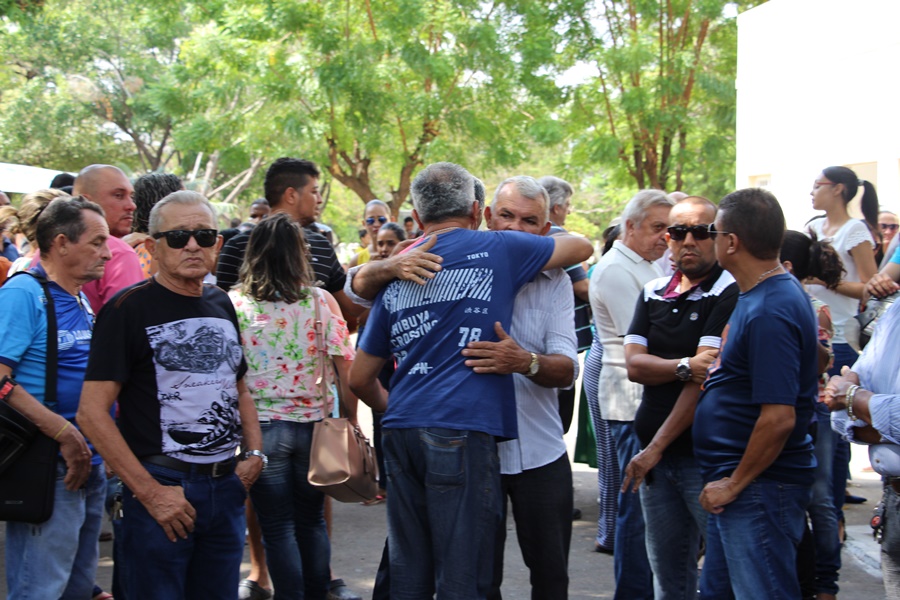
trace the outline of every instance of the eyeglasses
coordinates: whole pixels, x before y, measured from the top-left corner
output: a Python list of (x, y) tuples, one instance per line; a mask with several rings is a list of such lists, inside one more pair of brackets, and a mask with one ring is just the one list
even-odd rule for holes
[(838, 184), (834, 182), (827, 182), (815, 181), (813, 187), (813, 192), (823, 186), (829, 185), (833, 186)]
[(158, 239), (165, 237), (166, 241), (170, 248), (175, 249), (182, 249), (187, 245), (191, 237), (194, 237), (200, 247), (207, 248), (214, 246), (217, 240), (218, 232), (216, 229), (199, 229), (197, 230), (170, 230), (153, 234), (153, 239)]
[(381, 225), (385, 224), (389, 219), (385, 216), (380, 216), (378, 217), (371, 217), (365, 218), (365, 223), (368, 225), (373, 225), (377, 220)]
[(882, 223), (879, 225), (882, 230), (889, 231), (894, 231), (898, 230), (899, 227), (900, 229), (900, 225), (896, 224)]
[(695, 240), (705, 240), (710, 238), (710, 230), (711, 224), (705, 224), (701, 225), (687, 226), (683, 225), (669, 226), (667, 229), (671, 240), (677, 241), (681, 241), (685, 240), (688, 233), (692, 234)]
[(730, 234), (734, 232), (732, 232), (717, 230), (714, 223), (708, 224), (708, 232), (709, 236), (715, 239), (718, 234)]

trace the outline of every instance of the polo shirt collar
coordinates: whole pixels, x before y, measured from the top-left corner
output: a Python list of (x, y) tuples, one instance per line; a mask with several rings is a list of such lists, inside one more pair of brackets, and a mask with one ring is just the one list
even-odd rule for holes
[(620, 240), (616, 240), (613, 245), (613, 248), (621, 252), (626, 257), (634, 263), (637, 264), (642, 262), (646, 262), (651, 264), (655, 261), (649, 261), (640, 256), (640, 255), (628, 247)]
[(684, 292), (678, 293), (677, 290), (682, 278), (682, 272), (678, 269), (666, 284), (657, 290), (657, 294), (666, 299), (670, 299), (675, 298), (683, 294), (689, 294), (698, 288), (705, 292), (709, 292), (722, 273), (724, 269), (716, 262), (713, 267), (704, 280)]

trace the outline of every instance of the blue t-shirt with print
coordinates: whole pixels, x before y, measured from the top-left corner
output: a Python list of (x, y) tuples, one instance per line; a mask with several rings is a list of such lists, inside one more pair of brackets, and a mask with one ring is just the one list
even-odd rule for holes
[[(17, 383), (40, 402), (45, 403), (45, 391), (47, 331), (46, 298), (39, 282), (29, 275), (20, 275), (8, 280), (0, 290), (0, 332), (0, 363), (10, 367)], [(48, 285), (55, 305), (58, 334), (57, 404), (54, 410), (74, 425), (89, 355), (94, 315), (83, 292), (77, 298), (52, 281)], [(92, 464), (100, 464), (100, 457), (94, 451)], [(39, 266), (33, 269), (45, 278), (47, 273)]]
[(423, 286), (407, 281), (394, 280), (378, 295), (358, 346), (368, 354), (385, 358), (396, 356), (397, 370), (392, 378), (388, 408), (381, 425), (388, 428), (437, 427), (479, 431), (505, 438), (517, 438), (517, 420), (512, 376), (476, 373), (465, 365), (461, 350), (471, 341), (498, 341), (493, 324), (498, 321), (509, 331), (514, 300), (519, 289), (539, 272), (553, 254), (553, 239), (517, 232), (484, 232), (456, 229), (439, 235), (435, 245), (430, 251), (443, 257), (442, 270)]
[(742, 459), (763, 404), (781, 404), (793, 406), (797, 412), (794, 427), (778, 457), (760, 476), (783, 483), (812, 484), (815, 464), (812, 441), (807, 431), (817, 397), (817, 321), (809, 299), (801, 285), (792, 275), (782, 274), (768, 278), (740, 295), (729, 322), (722, 334), (722, 345), (719, 357), (711, 367), (697, 406), (693, 427), (694, 452), (706, 483), (731, 475)]

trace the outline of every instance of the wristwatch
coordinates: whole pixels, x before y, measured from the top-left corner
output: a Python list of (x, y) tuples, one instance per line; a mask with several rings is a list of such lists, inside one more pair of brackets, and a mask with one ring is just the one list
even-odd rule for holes
[(690, 361), (690, 357), (683, 357), (679, 362), (676, 368), (675, 373), (677, 378), (681, 381), (685, 382), (690, 380), (692, 376), (692, 373), (689, 361)]
[(531, 352), (531, 362), (529, 366), (528, 371), (524, 374), (528, 377), (532, 377), (536, 376), (539, 370), (540, 366), (538, 354)]
[(262, 470), (266, 469), (268, 465), (268, 459), (266, 455), (260, 450), (249, 450), (244, 453), (244, 460), (248, 459), (252, 456), (256, 456), (262, 459)]

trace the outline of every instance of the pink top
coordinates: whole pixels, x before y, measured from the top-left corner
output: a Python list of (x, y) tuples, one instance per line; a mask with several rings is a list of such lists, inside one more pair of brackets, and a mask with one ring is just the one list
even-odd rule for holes
[(103, 305), (114, 295), (122, 289), (145, 279), (137, 254), (130, 246), (119, 238), (109, 237), (107, 241), (112, 257), (106, 264), (103, 277), (98, 280), (90, 282), (84, 285), (83, 290), (88, 299), (95, 314), (98, 314)]

